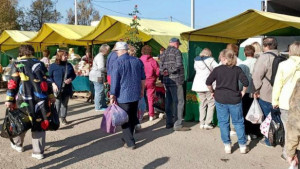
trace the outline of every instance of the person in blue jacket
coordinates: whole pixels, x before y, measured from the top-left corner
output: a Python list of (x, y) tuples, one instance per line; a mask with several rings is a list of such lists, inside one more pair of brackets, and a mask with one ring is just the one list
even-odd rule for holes
[[(67, 62), (68, 54), (67, 50), (65, 49), (60, 49), (57, 53), (55, 63), (51, 64), (49, 68), (49, 76), (52, 82), (53, 92), (54, 92), (56, 96), (56, 100), (55, 105), (61, 121), (61, 124), (65, 125), (69, 122), (66, 120), (68, 105), (69, 98), (71, 97), (73, 93), (72, 88), (72, 81), (75, 79), (76, 75), (74, 71), (73, 66), (69, 63)], [(67, 71), (66, 76), (65, 78), (65, 71)]]

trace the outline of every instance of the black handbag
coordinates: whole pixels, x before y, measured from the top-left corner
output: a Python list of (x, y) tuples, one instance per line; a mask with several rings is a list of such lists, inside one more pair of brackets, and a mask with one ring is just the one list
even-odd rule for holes
[(57, 110), (55, 106), (55, 104), (51, 104), (50, 108), (50, 112), (51, 112), (49, 116), (50, 117), (47, 117), (49, 122), (49, 126), (47, 130), (51, 131), (55, 131), (59, 129), (60, 125), (59, 116)]
[(32, 126), (32, 122), (31, 122), (28, 114), (24, 112), (19, 109), (15, 109), (13, 110), (6, 109), (6, 113), (2, 127), (0, 136), (4, 138), (8, 138), (10, 139), (12, 143), (14, 143), (12, 139), (13, 138), (18, 136), (30, 129)]
[(61, 90), (59, 90), (56, 92), (54, 92), (54, 96), (58, 99), (60, 99), (62, 95), (65, 85), (66, 85), (64, 81), (67, 79), (67, 69), (68, 71), (67, 67), (68, 63), (66, 63), (64, 77), (63, 75), (62, 81), (62, 85), (60, 89)]

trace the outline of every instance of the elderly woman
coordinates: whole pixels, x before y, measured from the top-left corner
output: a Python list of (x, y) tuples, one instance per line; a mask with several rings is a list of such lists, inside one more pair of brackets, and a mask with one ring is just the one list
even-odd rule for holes
[[(47, 113), (51, 111), (48, 102), (50, 101), (55, 102), (52, 91), (51, 87), (48, 87), (47, 78), (47, 70), (45, 66), (39, 60), (34, 57), (34, 48), (29, 45), (22, 45), (20, 48), (20, 53), (21, 57), (16, 61), (12, 64), (11, 77), (8, 83), (8, 87), (6, 100), (5, 104), (8, 108), (12, 109), (18, 107), (23, 111), (29, 113), (32, 120), (32, 146), (33, 150), (32, 157), (38, 159), (44, 159), (45, 136), (46, 137), (45, 131), (49, 127), (49, 122), (47, 118)], [(15, 144), (11, 144), (12, 148), (19, 152), (24, 152), (23, 146), (24, 138), (26, 133), (24, 133), (19, 136), (14, 138), (13, 140)]]
[(72, 89), (72, 81), (75, 79), (76, 75), (74, 71), (73, 66), (69, 63), (67, 62), (68, 54), (67, 50), (65, 49), (60, 49), (57, 53), (55, 63), (51, 64), (49, 68), (49, 75), (52, 82), (53, 92), (55, 93), (56, 97), (56, 103), (55, 101), (56, 108), (60, 118), (61, 124), (66, 125), (68, 124), (68, 121), (66, 120), (68, 105), (69, 98), (71, 97), (73, 92)]
[(194, 78), (192, 89), (193, 91), (197, 92), (198, 96), (200, 99), (201, 103), (199, 107), (200, 117), (199, 122), (200, 120), (200, 129), (212, 129), (213, 127), (211, 124), (213, 117), (215, 105), (215, 101), (205, 83), (207, 78), (214, 68), (218, 66), (218, 65), (212, 56), (212, 52), (208, 48), (204, 48), (201, 52), (199, 56), (197, 56), (194, 60), (194, 69), (196, 70), (196, 74)]
[[(238, 141), (240, 148), (240, 152), (244, 154), (248, 151), (246, 144), (247, 142), (245, 135), (245, 131), (243, 114), (242, 107), (242, 98), (246, 91), (249, 84), (248, 80), (241, 68), (236, 66), (237, 59), (234, 52), (231, 50), (225, 49), (224, 54), (225, 59), (224, 64), (220, 66), (215, 68), (206, 80), (206, 84), (209, 90), (215, 98), (216, 102), (217, 115), (219, 123), (221, 134), (221, 138), (225, 146), (225, 153), (231, 154), (230, 125), (229, 118), (232, 117), (232, 122), (235, 128), (238, 137)], [(239, 81), (243, 84), (243, 89), (241, 93), (239, 87)], [(216, 88), (214, 91), (212, 85), (215, 80), (216, 82)]]
[[(289, 50), (289, 59), (280, 63), (277, 71), (272, 92), (272, 102), (273, 108), (280, 108), (281, 115), (281, 119), (285, 129), (286, 129), (286, 125), (288, 117), (290, 107), (289, 106), (289, 101), (296, 84), (297, 81), (300, 77), (300, 42), (298, 41), (290, 45)], [(284, 149), (282, 156), (285, 160), (287, 158), (286, 153)]]
[(253, 42), (251, 45), (255, 48), (254, 58), (256, 58), (257, 59), (260, 55), (261, 54), (263, 53), (261, 45), (257, 42)]
[(142, 49), (142, 55), (140, 59), (143, 62), (144, 66), (145, 76), (146, 74), (145, 88), (147, 93), (147, 97), (149, 110), (149, 121), (153, 121), (155, 118), (153, 103), (154, 102), (155, 88), (156, 79), (158, 78), (159, 74), (159, 67), (157, 62), (153, 58), (151, 55), (152, 51), (152, 49), (149, 45), (145, 45)]
[(106, 69), (105, 66), (105, 56), (108, 55), (110, 49), (109, 45), (105, 44), (104, 44), (99, 48), (99, 52), (96, 56), (93, 61), (93, 66), (89, 75), (89, 80), (93, 82), (94, 86), (95, 94), (94, 92), (95, 111), (101, 111), (106, 109), (107, 107), (105, 97), (104, 86)]

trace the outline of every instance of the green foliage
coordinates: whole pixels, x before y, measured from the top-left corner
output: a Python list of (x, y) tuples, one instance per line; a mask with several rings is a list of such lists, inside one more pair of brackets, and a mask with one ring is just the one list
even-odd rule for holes
[(0, 0), (0, 12), (1, 10), (0, 19), (0, 33), (5, 30), (14, 30), (19, 29), (19, 25), (17, 21), (18, 15), (17, 4), (17, 0)]
[[(90, 0), (80, 0), (78, 3), (77, 13), (78, 25), (90, 25), (91, 21), (96, 21), (100, 20), (99, 10), (98, 12), (91, 4)], [(68, 11), (67, 9), (67, 15), (66, 22), (69, 24), (74, 24), (75, 22), (75, 16), (74, 12), (72, 8), (71, 7)]]
[(21, 24), (22, 29), (25, 30), (34, 30), (36, 31), (40, 29), (44, 23), (55, 23), (61, 19), (62, 17), (60, 13), (56, 11), (54, 4), (51, 0), (34, 0), (31, 5), (29, 9), (30, 10), (22, 9), (20, 11), (19, 16), (19, 20)]

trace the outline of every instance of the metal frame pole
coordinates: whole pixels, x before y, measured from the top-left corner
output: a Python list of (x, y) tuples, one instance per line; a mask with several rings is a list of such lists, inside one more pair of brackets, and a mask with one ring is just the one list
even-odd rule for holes
[(195, 28), (194, 23), (195, 25), (195, 0), (191, 0), (191, 28), (195, 29), (193, 28)]

